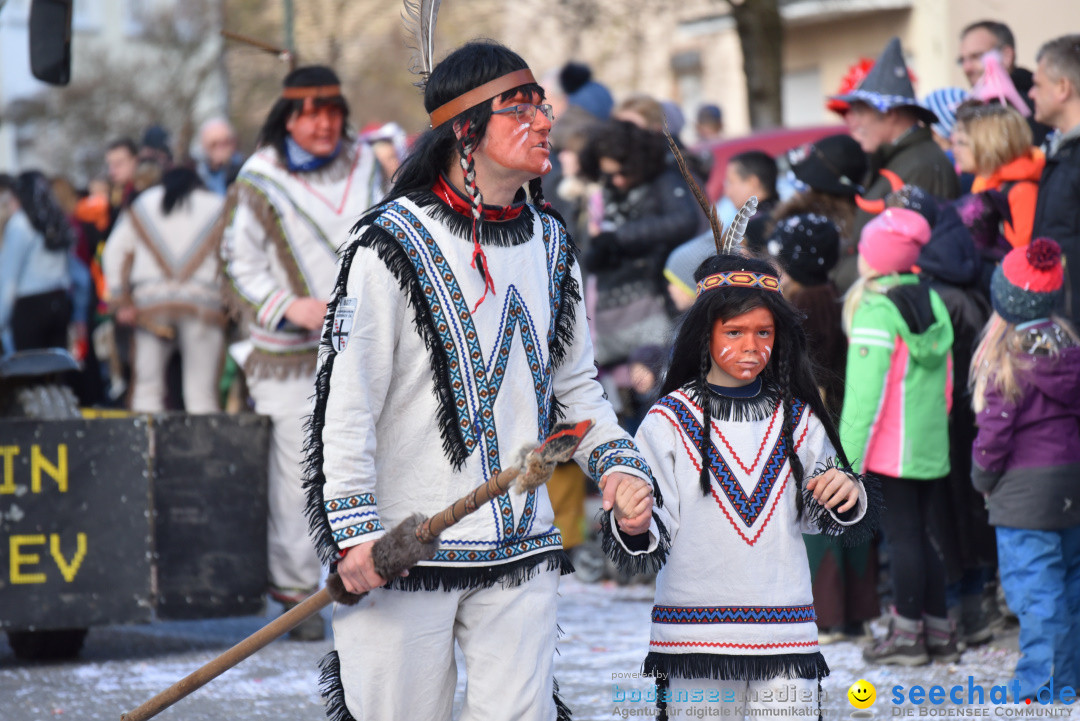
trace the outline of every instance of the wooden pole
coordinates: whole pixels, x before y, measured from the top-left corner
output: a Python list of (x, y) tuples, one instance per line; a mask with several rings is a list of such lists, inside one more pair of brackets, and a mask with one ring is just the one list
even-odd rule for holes
[(146, 721), (201, 687), (261, 649), (331, 603), (332, 597), (325, 587), (287, 612), (281, 615), (256, 632), (170, 687), (121, 717), (121, 721)]

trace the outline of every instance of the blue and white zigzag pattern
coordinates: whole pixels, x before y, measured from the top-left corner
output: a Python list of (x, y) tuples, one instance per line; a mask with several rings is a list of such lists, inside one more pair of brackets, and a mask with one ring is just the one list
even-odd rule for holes
[(731, 606), (709, 607), (684, 607), (656, 605), (652, 611), (652, 622), (660, 624), (708, 624), (727, 623), (764, 624), (812, 622), (816, 620), (816, 614), (813, 604), (796, 606)]

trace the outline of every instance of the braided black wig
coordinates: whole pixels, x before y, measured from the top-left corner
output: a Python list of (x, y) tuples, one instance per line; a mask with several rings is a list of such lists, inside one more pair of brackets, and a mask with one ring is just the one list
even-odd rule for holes
[[(707, 451), (712, 420), (709, 386), (706, 379), (712, 364), (709, 348), (713, 325), (718, 320), (726, 321), (759, 307), (767, 308), (774, 317), (775, 341), (770, 361), (760, 376), (764, 382), (778, 389), (784, 412), (782, 432), (796, 487), (796, 503), (801, 518), (803, 504), (802, 483), (806, 473), (795, 451), (793, 419), (793, 400), (797, 398), (806, 403), (818, 417), (844, 466), (848, 465), (841, 446), (837, 429), (820, 396), (801, 321), (802, 314), (778, 292), (757, 288), (721, 286), (703, 292), (687, 312), (674, 343), (671, 365), (661, 390), (663, 396), (689, 384), (701, 401), (705, 431), (699, 451), (702, 459), (700, 482), (703, 494), (709, 495), (711, 486)], [(778, 275), (777, 269), (766, 260), (736, 255), (715, 255), (704, 261), (695, 273), (695, 282), (715, 273), (738, 271)]]
[[(453, 164), (459, 164), (466, 179), (466, 187), (475, 212), (479, 213), (483, 198), (476, 186), (472, 154), (484, 136), (492, 111), (492, 99), (473, 107), (421, 135), (416, 141), (412, 151), (394, 176), (394, 183), (384, 202), (404, 196), (415, 191), (432, 189), (442, 172), (447, 172)], [(425, 85), (424, 102), (426, 111), (430, 113), (446, 103), (479, 86), (515, 71), (529, 68), (525, 60), (508, 48), (491, 40), (478, 40), (466, 44), (454, 51), (434, 67)], [(544, 92), (539, 84), (525, 84), (501, 94), (500, 99), (506, 102), (519, 93), (534, 94), (543, 100)], [(529, 193), (533, 203), (539, 207), (545, 206), (539, 178), (529, 181)], [(455, 126), (463, 130), (461, 138), (456, 137)]]

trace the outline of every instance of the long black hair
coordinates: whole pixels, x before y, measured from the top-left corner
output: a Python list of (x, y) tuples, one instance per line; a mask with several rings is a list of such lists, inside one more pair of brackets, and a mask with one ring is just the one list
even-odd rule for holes
[[(484, 136), (493, 109), (490, 99), (475, 106), (421, 135), (416, 141), (412, 151), (395, 174), (394, 183), (383, 202), (389, 201), (419, 190), (429, 190), (452, 163), (460, 164), (466, 177), (466, 187), (474, 207), (478, 210), (482, 199), (474, 181), (472, 154)], [(478, 40), (467, 43), (453, 52), (433, 68), (425, 87), (424, 104), (426, 111), (430, 113), (450, 101), (475, 88), (512, 72), (529, 68), (524, 59), (508, 48), (492, 40)], [(504, 92), (499, 98), (506, 102), (519, 93), (534, 94), (544, 99), (544, 90), (539, 84), (531, 83)], [(539, 177), (529, 183), (529, 192), (534, 204), (544, 206)], [(455, 125), (465, 130), (460, 140), (455, 133)]]
[[(718, 320), (727, 320), (760, 307), (768, 309), (773, 315), (775, 331), (773, 354), (760, 377), (778, 390), (784, 411), (783, 436), (796, 487), (796, 503), (800, 515), (803, 507), (802, 487), (805, 471), (795, 451), (793, 417), (793, 400), (797, 398), (807, 404), (818, 417), (844, 466), (849, 466), (840, 443), (838, 431), (821, 398), (801, 321), (803, 315), (778, 292), (757, 288), (721, 286), (703, 292), (687, 312), (675, 340), (671, 365), (661, 390), (661, 396), (688, 385), (701, 402), (705, 431), (699, 452), (702, 458), (701, 485), (704, 495), (710, 492), (708, 449), (711, 420), (710, 392), (706, 378), (711, 367), (710, 344), (713, 325)], [(741, 271), (778, 276), (778, 270), (766, 260), (736, 255), (716, 255), (705, 260), (695, 273), (695, 282), (715, 273)]]
[[(277, 150), (281, 159), (286, 158), (286, 139), (288, 135), (286, 124), (290, 117), (303, 111), (305, 99), (287, 99), (279, 97), (271, 109), (258, 135), (256, 143), (257, 147), (271, 146)], [(284, 80), (284, 87), (307, 87), (340, 85), (340, 80), (331, 68), (319, 65), (298, 67), (288, 74)], [(333, 106), (338, 107), (343, 112), (343, 138), (352, 137), (348, 126), (349, 114), (349, 106), (343, 95), (335, 97), (313, 99), (314, 107)]]
[(23, 210), (34, 228), (42, 234), (46, 249), (53, 252), (65, 251), (71, 247), (75, 241), (75, 236), (71, 226), (53, 194), (51, 184), (44, 174), (36, 170), (22, 172), (17, 178), (15, 184), (15, 193)]
[(164, 191), (162, 202), (162, 211), (164, 215), (168, 215), (177, 207), (185, 203), (191, 194), (197, 189), (204, 189), (205, 187), (201, 179), (195, 171), (189, 168), (180, 166), (172, 168), (163, 174), (161, 181)]

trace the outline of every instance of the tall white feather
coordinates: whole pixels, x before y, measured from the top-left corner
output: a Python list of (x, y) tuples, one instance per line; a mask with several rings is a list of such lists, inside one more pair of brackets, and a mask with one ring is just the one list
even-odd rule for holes
[(724, 233), (722, 247), (725, 254), (733, 254), (742, 243), (749, 220), (753, 217), (757, 210), (758, 200), (756, 196), (751, 196), (742, 206)]
[(422, 76), (422, 80), (416, 84), (423, 88), (434, 65), (434, 33), (441, 0), (405, 0), (402, 18), (406, 30), (410, 37), (409, 47), (416, 51), (410, 66), (411, 71)]

